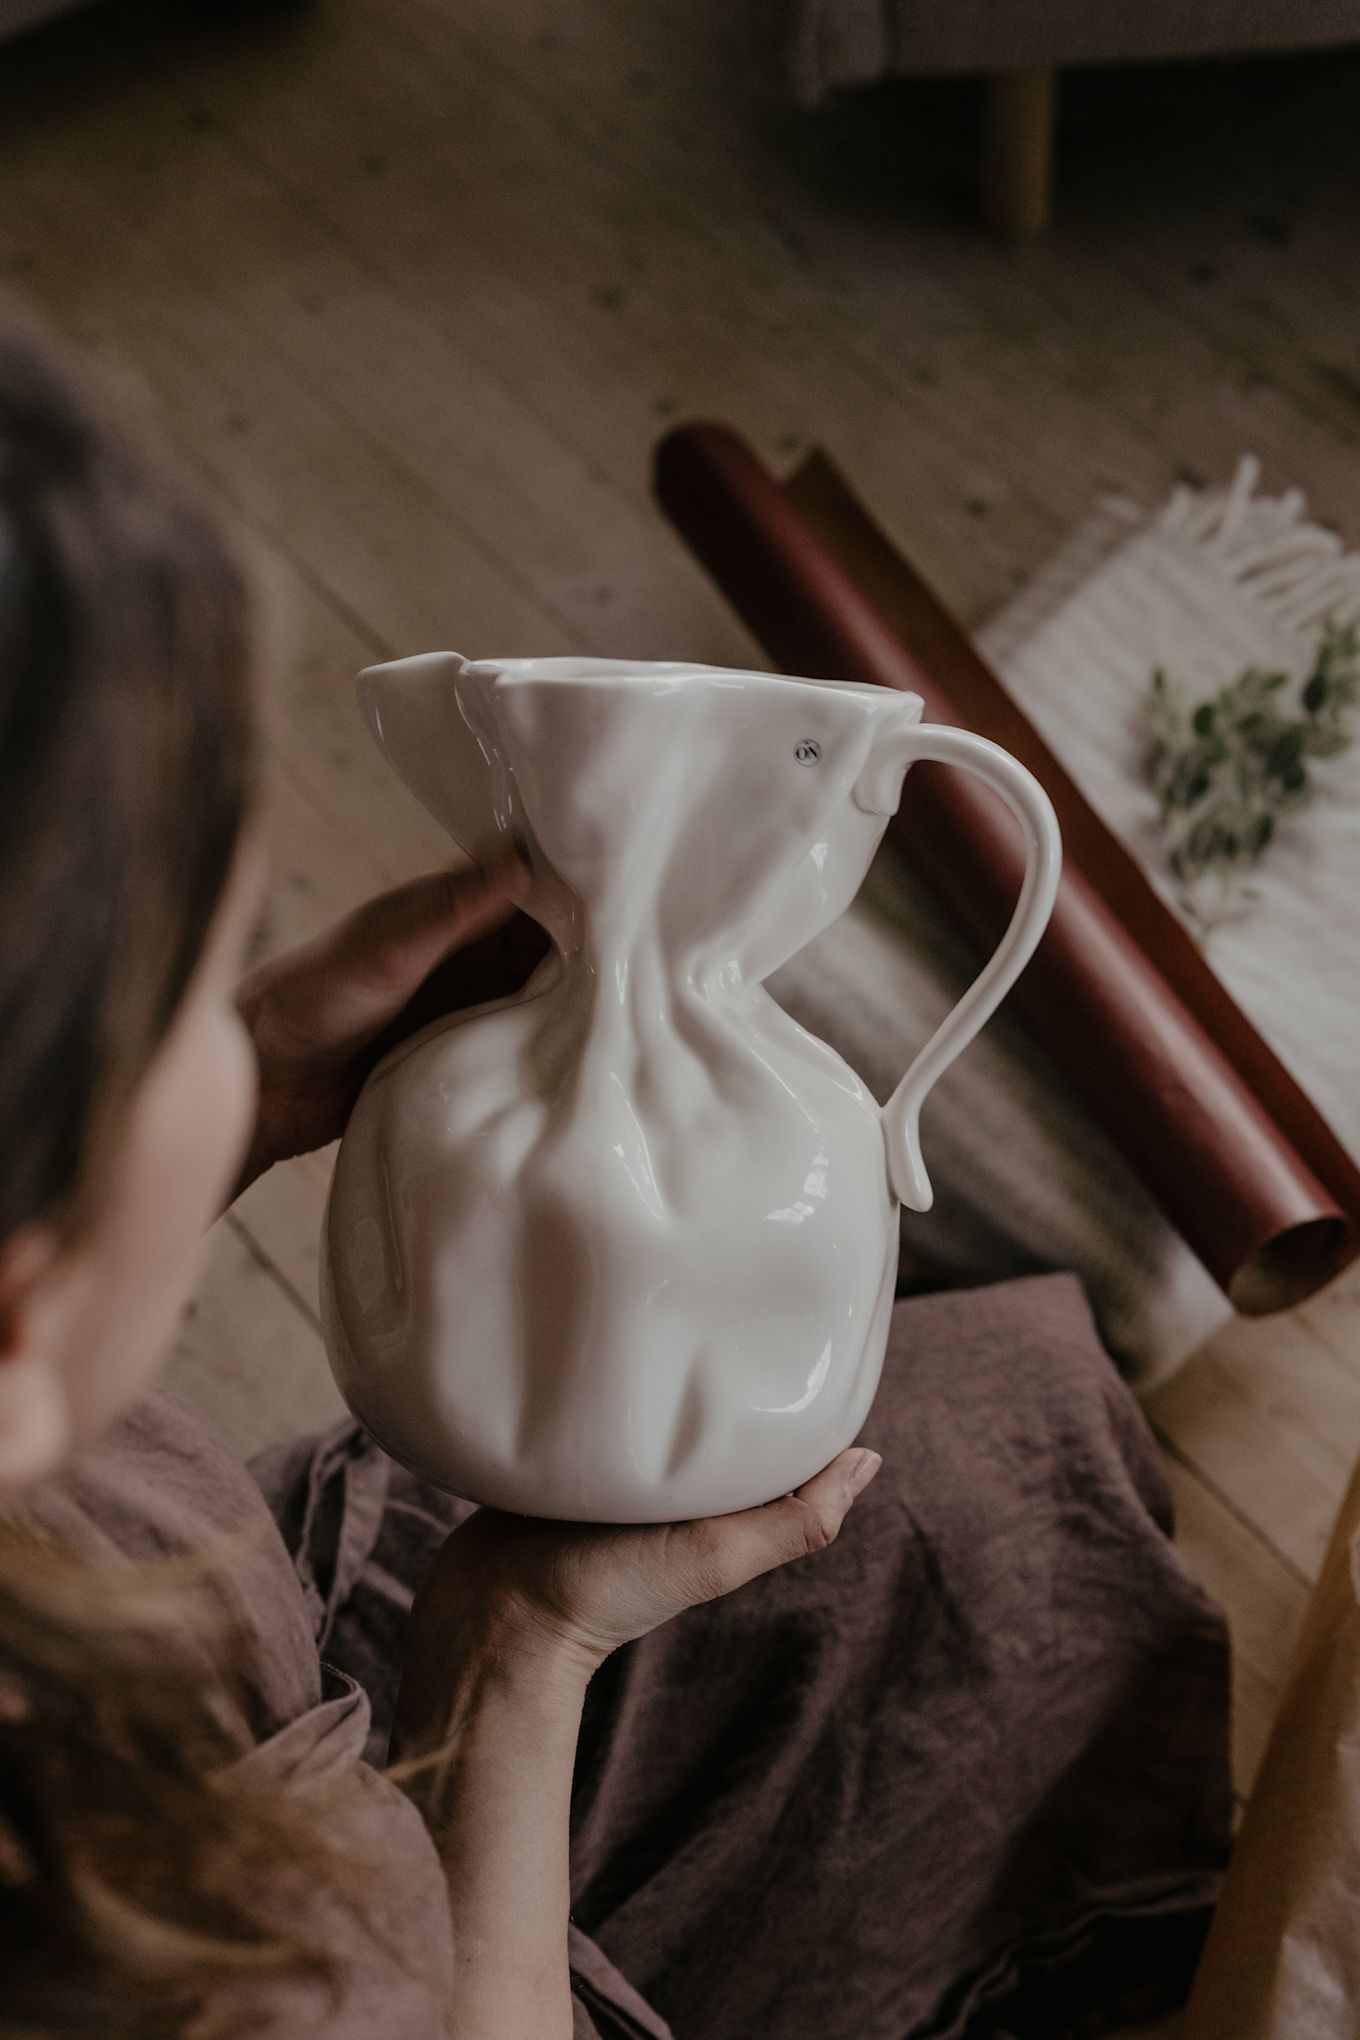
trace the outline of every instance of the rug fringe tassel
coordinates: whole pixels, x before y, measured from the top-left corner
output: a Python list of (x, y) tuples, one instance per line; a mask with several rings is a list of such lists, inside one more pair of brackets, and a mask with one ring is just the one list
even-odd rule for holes
[(1261, 463), (1251, 454), (1243, 457), (1229, 486), (1201, 491), (1182, 484), (1175, 491), (1158, 521), (1160, 531), (1199, 548), (1228, 577), (1249, 592), (1277, 622), (1301, 632), (1318, 632), (1329, 622), (1344, 625), (1360, 622), (1360, 555), (1347, 551), (1339, 535), (1308, 521), (1306, 499), (1294, 488), (1277, 498), (1257, 496)]

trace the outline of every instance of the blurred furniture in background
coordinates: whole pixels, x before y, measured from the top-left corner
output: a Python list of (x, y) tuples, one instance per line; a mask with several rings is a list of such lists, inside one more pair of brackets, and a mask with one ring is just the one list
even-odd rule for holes
[(13, 35), (49, 17), (64, 11), (77, 4), (77, 0), (0, 0), (0, 42)]
[(789, 67), (798, 98), (812, 105), (834, 90), (894, 75), (983, 74), (986, 83), (981, 179), (984, 217), (998, 231), (1019, 237), (1041, 229), (1049, 214), (1057, 71), (1070, 67), (1333, 46), (1360, 40), (1360, 4), (1355, 0), (1125, 0), (933, 0), (792, 0), (789, 34)]
[[(0, 45), (10, 38), (53, 17), (88, 6), (91, 0), (0, 0)], [(196, 0), (193, 12), (203, 19), (229, 15), (281, 13), (310, 4), (310, 0)]]

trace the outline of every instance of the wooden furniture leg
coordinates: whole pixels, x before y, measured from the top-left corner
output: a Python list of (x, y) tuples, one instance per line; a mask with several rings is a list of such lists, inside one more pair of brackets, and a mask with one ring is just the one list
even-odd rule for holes
[(987, 224), (998, 233), (1017, 239), (1037, 234), (1048, 222), (1050, 203), (1056, 76), (1052, 70), (1017, 70), (989, 74), (986, 79), (982, 175), (983, 210)]

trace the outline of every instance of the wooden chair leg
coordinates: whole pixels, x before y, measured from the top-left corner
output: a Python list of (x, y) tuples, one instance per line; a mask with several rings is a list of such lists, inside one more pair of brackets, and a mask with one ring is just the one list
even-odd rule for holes
[(1056, 78), (1052, 70), (1027, 70), (992, 73), (986, 78), (982, 184), (983, 213), (988, 227), (1011, 238), (1024, 238), (1040, 232), (1048, 222), (1050, 210)]

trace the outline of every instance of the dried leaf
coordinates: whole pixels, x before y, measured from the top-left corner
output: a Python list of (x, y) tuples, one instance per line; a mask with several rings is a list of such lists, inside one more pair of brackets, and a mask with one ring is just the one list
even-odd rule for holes
[(1360, 629), (1327, 625), (1321, 636), (1312, 668), (1290, 701), (1284, 694), (1289, 675), (1249, 668), (1214, 694), (1192, 705), (1164, 667), (1154, 670), (1149, 688), (1146, 776), (1159, 801), (1170, 869), (1181, 887), (1181, 904), (1201, 933), (1258, 893), (1243, 883), (1243, 872), (1259, 861), (1278, 836), (1281, 819), (1305, 806), (1317, 790), (1309, 774), (1310, 759), (1335, 757), (1352, 745), (1360, 699)]

